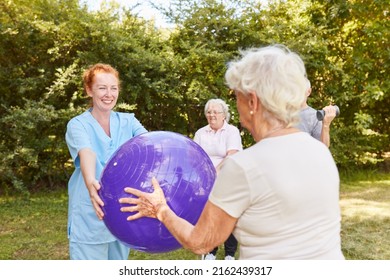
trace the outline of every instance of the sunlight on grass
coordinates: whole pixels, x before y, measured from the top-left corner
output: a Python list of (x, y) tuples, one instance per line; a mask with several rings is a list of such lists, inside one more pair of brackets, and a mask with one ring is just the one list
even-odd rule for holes
[(342, 247), (344, 254), (347, 259), (363, 260), (385, 260), (390, 259), (390, 185), (389, 174), (380, 174), (377, 179), (370, 180), (370, 174), (355, 174), (353, 178), (347, 178), (350, 180), (342, 180), (340, 196), (340, 204), (342, 216)]
[[(347, 186), (348, 190), (355, 190), (351, 192), (342, 192), (341, 196), (340, 205), (342, 210), (343, 216), (354, 217), (359, 217), (360, 219), (383, 218), (390, 218), (390, 195), (388, 190), (390, 190), (390, 180), (384, 180), (373, 183), (372, 181), (360, 181), (356, 184)], [(374, 183), (377, 187), (368, 188), (368, 186), (372, 186)]]
[(386, 217), (390, 218), (390, 206), (388, 202), (383, 202), (369, 201), (362, 199), (358, 199), (353, 198), (349, 199), (344, 199), (340, 201), (340, 205), (342, 210), (343, 215), (350, 217), (359, 216), (360, 218), (369, 219), (381, 217), (386, 218)]

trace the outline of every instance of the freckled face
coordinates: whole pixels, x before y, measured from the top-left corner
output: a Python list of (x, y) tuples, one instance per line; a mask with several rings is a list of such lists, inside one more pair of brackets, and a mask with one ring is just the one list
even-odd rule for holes
[(114, 74), (108, 73), (96, 73), (91, 87), (87, 89), (87, 94), (92, 97), (93, 103), (93, 108), (100, 111), (108, 111), (112, 110), (115, 105), (116, 105), (119, 93), (119, 82), (117, 78)]

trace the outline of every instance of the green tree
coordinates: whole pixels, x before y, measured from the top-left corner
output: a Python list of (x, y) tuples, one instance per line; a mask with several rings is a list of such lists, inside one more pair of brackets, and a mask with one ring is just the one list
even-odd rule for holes
[[(77, 0), (9, 0), (0, 2), (0, 126), (0, 190), (7, 191), (16, 188), (26, 193), (34, 186), (44, 185), (53, 186), (65, 183), (72, 168), (64, 137), (67, 121), (87, 108), (87, 99), (83, 91), (81, 81), (82, 70), (97, 62), (109, 63), (119, 70), (122, 84), (118, 110), (133, 111), (148, 130), (170, 130), (190, 136), (206, 122), (203, 113), (204, 103), (211, 98), (221, 98), (231, 105), (232, 124), (240, 127), (234, 99), (225, 85), (224, 76), (227, 62), (235, 58), (240, 49), (283, 43), (303, 57), (314, 90), (309, 101), (314, 108), (321, 108), (329, 103), (336, 103), (341, 109), (341, 115), (333, 121), (331, 150), (339, 166), (377, 164), (389, 150), (389, 53), (389, 39), (388, 3), (383, 0), (368, 1), (280, 0), (259, 1), (255, 0), (238, 1), (196, 0), (174, 0), (168, 9), (158, 7), (177, 28), (170, 30), (156, 29), (153, 24), (136, 16), (131, 9), (123, 9), (113, 2), (105, 3), (99, 11), (90, 11)], [(253, 144), (253, 138), (242, 129), (245, 147)]]
[[(3, 191), (13, 187), (25, 192), (42, 181), (49, 186), (66, 182), (72, 169), (69, 160), (69, 155), (64, 140), (66, 124), (70, 118), (86, 109), (86, 99), (82, 89), (81, 76), (83, 69), (92, 64), (99, 62), (109, 63), (118, 69), (122, 76), (123, 88), (119, 108), (124, 110), (137, 108), (141, 113), (145, 109), (156, 111), (150, 96), (157, 95), (159, 85), (164, 84), (162, 73), (166, 73), (165, 59), (159, 57), (162, 48), (160, 33), (148, 23), (137, 18), (128, 10), (121, 10), (115, 5), (108, 5), (98, 12), (89, 12), (85, 6), (80, 7), (77, 0), (62, 1), (58, 0), (34, 0), (30, 1), (16, 0), (0, 3), (1, 34), (0, 49), (2, 54), (0, 58), (0, 80), (2, 95), (0, 126), (1, 157), (0, 182)], [(151, 123), (146, 122), (146, 128)]]
[(162, 11), (178, 28), (169, 36), (169, 43), (176, 62), (172, 70), (176, 73), (176, 82), (172, 89), (180, 96), (179, 113), (187, 125), (180, 131), (192, 137), (195, 131), (206, 124), (205, 117), (203, 113), (204, 106), (209, 98), (223, 98), (230, 106), (232, 116), (231, 123), (239, 127), (239, 125), (234, 96), (230, 94), (225, 84), (224, 77), (227, 62), (232, 59), (238, 52), (238, 48), (243, 47), (246, 42), (252, 41), (247, 32), (243, 32), (247, 24), (238, 10), (243, 11), (252, 7), (244, 1), (232, 1), (228, 3), (214, 0), (194, 1), (174, 0), (170, 9)]
[(12, 186), (26, 193), (27, 185), (32, 185), (41, 181), (51, 182), (56, 178), (63, 178), (64, 152), (61, 144), (58, 140), (64, 129), (58, 130), (58, 120), (62, 119), (53, 105), (45, 101), (45, 90), (50, 86), (56, 75), (56, 68), (63, 63), (67, 55), (58, 61), (52, 51), (56, 45), (57, 36), (61, 29), (60, 22), (67, 19), (69, 11), (77, 12), (79, 9), (77, 0), (59, 1), (30, 1), (17, 0), (13, 1), (1, 1), (0, 6), (1, 33), (0, 46), (0, 88), (1, 92), (0, 123), (0, 141), (1, 145), (0, 154), (1, 159), (0, 178), (0, 185), (5, 191)]
[(312, 21), (316, 26), (321, 26), (321, 38), (326, 41), (327, 50), (326, 61), (330, 66), (327, 71), (321, 74), (321, 87), (323, 95), (332, 96), (341, 109), (342, 114), (333, 138), (335, 142), (334, 154), (338, 162), (350, 165), (375, 163), (382, 160), (390, 145), (389, 138), (389, 111), (390, 105), (389, 82), (386, 78), (389, 74), (389, 24), (388, 17), (389, 9), (387, 1), (360, 1), (314, 1), (311, 9)]

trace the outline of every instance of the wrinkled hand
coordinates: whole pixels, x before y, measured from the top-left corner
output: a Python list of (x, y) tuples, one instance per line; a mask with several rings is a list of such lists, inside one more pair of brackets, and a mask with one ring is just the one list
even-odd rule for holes
[(104, 216), (104, 212), (103, 212), (101, 207), (105, 206), (104, 205), (104, 202), (103, 202), (98, 194), (98, 191), (101, 187), (99, 181), (95, 179), (96, 180), (91, 181), (87, 186), (92, 204), (95, 210), (96, 214), (100, 221), (101, 220), (102, 220)]
[(322, 120), (324, 126), (329, 126), (333, 120), (336, 116), (336, 110), (334, 106), (330, 105), (323, 108), (325, 115), (323, 121)]
[(138, 198), (126, 197), (128, 198), (120, 198), (118, 202), (123, 203), (131, 204), (133, 206), (125, 206), (121, 208), (121, 212), (137, 212), (137, 213), (127, 218), (128, 221), (135, 220), (144, 217), (158, 218), (158, 213), (162, 206), (166, 205), (166, 199), (164, 193), (159, 184), (156, 178), (152, 177), (152, 183), (154, 190), (152, 193), (143, 192), (139, 190), (132, 188), (125, 188), (125, 192), (133, 195)]

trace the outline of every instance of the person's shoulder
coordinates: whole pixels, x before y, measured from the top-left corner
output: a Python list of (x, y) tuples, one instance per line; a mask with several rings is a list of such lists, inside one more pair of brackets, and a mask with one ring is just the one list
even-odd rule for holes
[(303, 114), (316, 114), (316, 111), (318, 110), (316, 110), (310, 106), (308, 106), (304, 108), (301, 110), (302, 115)]
[(236, 126), (231, 124), (227, 124), (227, 128), (231, 130), (238, 131), (240, 130), (236, 127)]
[(82, 123), (88, 120), (90, 116), (90, 114), (89, 110), (87, 110), (82, 113), (73, 117), (68, 121), (68, 125), (72, 124), (81, 123)]
[(235, 126), (231, 124), (225, 122), (224, 126), (223, 127), (223, 131), (224, 129), (227, 133), (232, 134), (238, 134), (240, 133), (239, 129)]
[(300, 124), (302, 127), (303, 123), (310, 126), (309, 127), (311, 128), (302, 129), (308, 132), (307, 129), (310, 131), (313, 129), (318, 122), (318, 120), (316, 114), (317, 111), (311, 107), (307, 107), (303, 109), (302, 109), (300, 113), (301, 122)]
[(112, 115), (113, 113), (114, 115), (119, 117), (120, 118), (134, 118), (135, 116), (135, 114), (134, 113), (124, 112), (112, 111)]
[(307, 150), (309, 147), (313, 147), (326, 150), (329, 150), (327, 146), (319, 140), (312, 136), (308, 133), (301, 131), (300, 132), (294, 133), (287, 135), (290, 137), (285, 137), (283, 140), (290, 143), (296, 141), (294, 142), (298, 145), (304, 146)]
[(112, 116), (113, 116), (119, 120), (122, 121), (126, 121), (130, 122), (136, 118), (134, 113), (124, 112), (122, 112), (112, 111)]
[(209, 125), (206, 125), (198, 129), (195, 133), (202, 133), (200, 132), (206, 131), (210, 129)]

